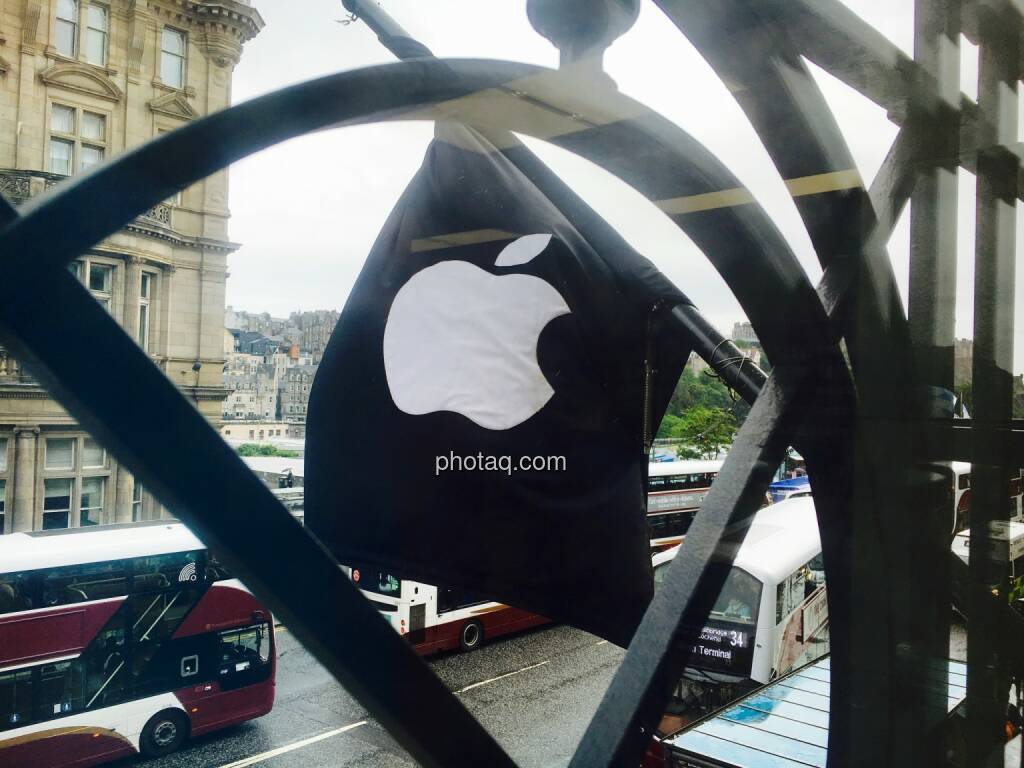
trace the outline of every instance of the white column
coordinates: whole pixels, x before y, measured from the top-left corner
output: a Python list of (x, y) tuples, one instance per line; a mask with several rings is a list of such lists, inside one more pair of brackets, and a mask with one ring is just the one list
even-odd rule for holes
[(132, 505), (135, 481), (133, 477), (126, 467), (119, 465), (117, 470), (116, 481), (116, 493), (114, 522), (118, 524), (132, 522)]
[(142, 260), (135, 256), (128, 256), (126, 265), (124, 289), (124, 299), (123, 326), (125, 330), (134, 340), (138, 341), (139, 325), (139, 313), (141, 282), (141, 268)]
[(31, 531), (34, 527), (34, 506), (35, 472), (37, 437), (40, 431), (39, 426), (22, 426), (14, 428), (15, 440), (15, 464), (12, 532)]

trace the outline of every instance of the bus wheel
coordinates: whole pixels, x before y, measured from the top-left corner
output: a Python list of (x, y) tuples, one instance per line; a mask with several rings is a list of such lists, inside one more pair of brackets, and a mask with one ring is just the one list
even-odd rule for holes
[(142, 732), (140, 743), (142, 753), (148, 757), (155, 757), (170, 754), (179, 748), (188, 737), (188, 723), (184, 714), (176, 710), (165, 710), (152, 717), (147, 723)]
[(483, 638), (483, 628), (479, 621), (475, 620), (471, 620), (464, 624), (461, 630), (459, 638), (459, 644), (462, 651), (470, 651), (477, 648), (481, 645)]

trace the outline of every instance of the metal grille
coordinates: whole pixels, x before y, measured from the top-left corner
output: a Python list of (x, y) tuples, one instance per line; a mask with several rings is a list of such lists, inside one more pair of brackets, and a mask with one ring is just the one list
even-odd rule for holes
[[(0, 302), (0, 342), (163, 503), (200, 535), (419, 762), (428, 766), (512, 765), (510, 758), (360, 596), (324, 548), (309, 536), (65, 267), (74, 258), (140, 216), (161, 221), (161, 200), (253, 152), (324, 127), (440, 116), (487, 128), (498, 104), (505, 129), (546, 139), (602, 166), (648, 196), (704, 251), (739, 299), (775, 367), (767, 383), (712, 358), (755, 406), (576, 754), (572, 766), (636, 765), (687, 658), (694, 628), (702, 625), (773, 470), (790, 444), (805, 456), (814, 486), (828, 577), (833, 655), (829, 765), (935, 765), (935, 728), (945, 714), (949, 599), (970, 616), (968, 763), (985, 765), (999, 747), (1008, 679), (1021, 668), (1024, 624), (990, 588), (1006, 575), (989, 555), (988, 522), (1004, 517), (1007, 468), (1024, 464), (1022, 425), (1011, 420), (1015, 211), (1020, 170), (1015, 120), (1023, 9), (1015, 0), (918, 2), (913, 61), (835, 0), (661, 0), (657, 3), (730, 86), (789, 188), (825, 273), (814, 287), (768, 216), (722, 164), (676, 125), (622, 95), (582, 64), (589, 46), (567, 34), (561, 72), (507, 62), (435, 60), (370, 4), (348, 2), (406, 62), (348, 72), (294, 86), (209, 116), (125, 153), (82, 177), (30, 199), (21, 177), (4, 180), (0, 208), (0, 286), (18, 286)], [(933, 418), (928, 386), (952, 389), (956, 168), (978, 175), (972, 422)], [(815, 62), (886, 109), (902, 128), (878, 176), (865, 187), (804, 59)], [(951, 558), (935, 461), (974, 461), (970, 573)], [(908, 200), (913, 208), (909, 312), (902, 307), (884, 244)], [(961, 32), (981, 48), (978, 103), (959, 95), (955, 56)], [(634, 3), (581, 0), (568, 5), (579, 12)], [(154, 410), (171, 426), (157, 443), (149, 437)], [(335, 594), (336, 610), (325, 612), (313, 595)], [(276, 541), (277, 561), (264, 557), (267, 540)], [(115, 378), (136, 383), (128, 390), (107, 385)]]

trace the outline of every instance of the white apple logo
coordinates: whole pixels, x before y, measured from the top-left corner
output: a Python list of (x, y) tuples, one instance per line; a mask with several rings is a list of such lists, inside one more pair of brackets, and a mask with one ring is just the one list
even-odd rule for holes
[[(571, 312), (563, 297), (549, 283), (532, 275), (514, 274), (495, 276), (466, 261), (444, 261), (417, 272), (396, 294), (385, 327), (383, 341), (384, 368), (391, 396), (397, 408), (413, 416), (446, 410), (461, 414), (485, 429), (505, 430), (524, 422), (541, 409), (554, 393), (537, 363), (537, 345), (540, 333), (552, 319)], [(548, 233), (522, 236), (502, 250), (495, 262), (496, 266), (512, 266), (528, 262), (546, 248), (552, 238)]]

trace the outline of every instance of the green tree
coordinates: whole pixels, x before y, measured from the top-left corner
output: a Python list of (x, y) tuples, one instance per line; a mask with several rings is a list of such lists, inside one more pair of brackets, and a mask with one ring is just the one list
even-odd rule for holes
[(666, 413), (658, 430), (656, 436), (657, 439), (665, 439), (673, 437), (672, 433), (677, 424), (681, 421), (680, 417), (671, 413), (666, 412)]
[(714, 458), (722, 449), (731, 444), (738, 428), (736, 417), (729, 411), (721, 408), (699, 405), (688, 409), (672, 429), (672, 436), (680, 439), (683, 444), (677, 450), (677, 455), (681, 458)]
[(671, 429), (674, 424), (668, 417), (678, 418), (683, 417), (687, 411), (696, 406), (721, 409), (732, 413), (738, 424), (742, 424), (749, 412), (749, 405), (733, 392), (719, 379), (706, 373), (697, 374), (685, 369), (679, 380), (667, 407), (665, 419), (657, 434), (657, 438), (670, 437)]
[(298, 457), (299, 453), (296, 451), (278, 448), (270, 444), (266, 444), (244, 443), (236, 449), (238, 454), (243, 457), (262, 456), (271, 456), (291, 458)]

